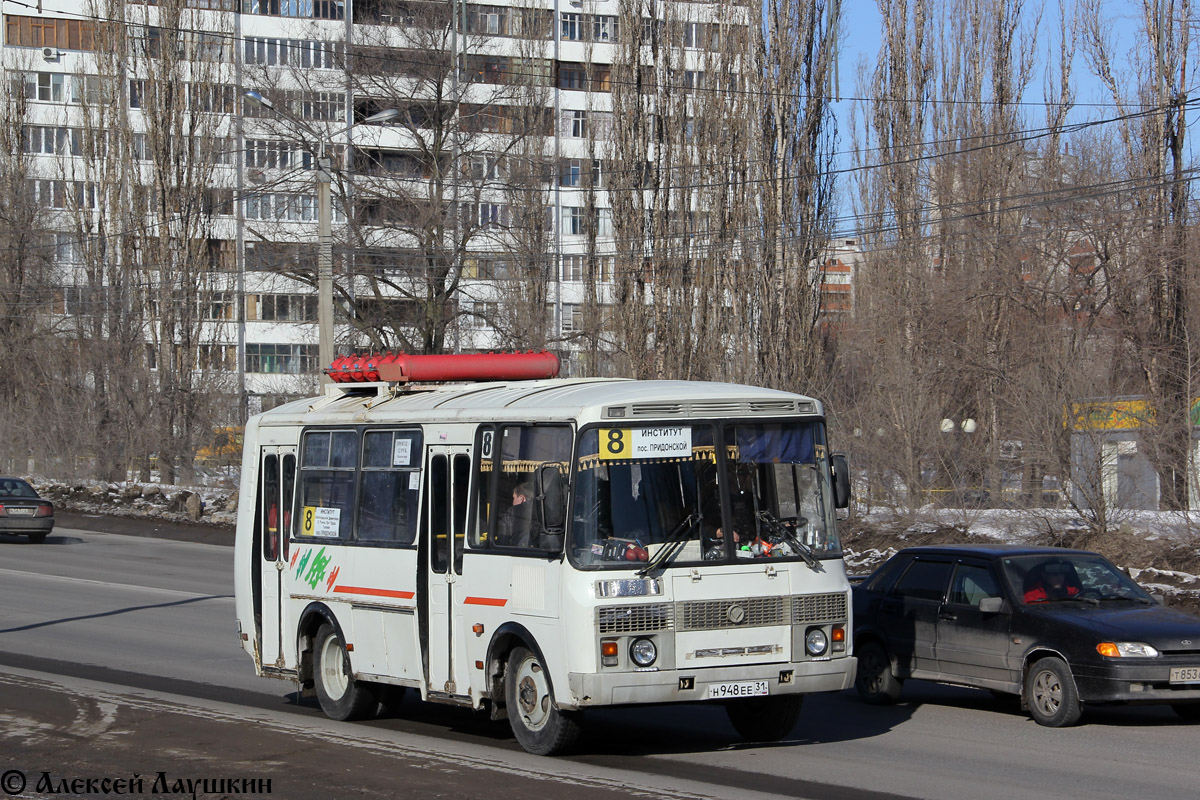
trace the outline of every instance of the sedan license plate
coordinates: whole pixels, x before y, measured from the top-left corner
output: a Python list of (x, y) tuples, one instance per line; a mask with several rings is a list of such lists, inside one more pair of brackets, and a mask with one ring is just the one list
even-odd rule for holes
[(710, 684), (708, 688), (708, 699), (726, 699), (769, 695), (769, 686), (767, 680), (757, 680), (757, 681)]
[(30, 507), (10, 507), (6, 508), (8, 516), (34, 516), (35, 512), (35, 509)]
[(1200, 683), (1200, 667), (1179, 667), (1170, 669), (1169, 682), (1173, 684), (1178, 683)]

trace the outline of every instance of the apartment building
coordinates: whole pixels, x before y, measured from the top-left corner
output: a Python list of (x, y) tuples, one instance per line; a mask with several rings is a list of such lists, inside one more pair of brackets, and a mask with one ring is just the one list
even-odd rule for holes
[[(203, 167), (147, 191), (152, 201), (191, 180), (203, 214), (192, 227), (148, 236), (167, 254), (198, 247), (209, 272), (176, 288), (199, 287), (191, 330), (151, 326), (149, 335), (187, 341), (193, 368), (221, 376), (249, 413), (317, 386), (320, 303), (315, 287), (323, 254), (332, 261), (336, 352), (386, 348), (476, 350), (533, 343), (569, 351), (592, 311), (614, 304), (617, 266), (611, 191), (641, 191), (630, 175), (666, 170), (657, 160), (669, 97), (682, 93), (689, 98), (730, 78), (710, 75), (712, 53), (744, 38), (751, 11), (744, 2), (619, 4), (616, 0), (495, 0), (491, 3), (378, 0), (106, 0), (89, 3), (43, 0), (39, 9), (6, 3), (3, 65), (10, 83), (23, 96), (22, 148), (29, 161), (31, 195), (56, 221), (54, 259), (63, 277), (55, 311), (67, 317), (86, 314), (97, 296), (115, 289), (85, 264), (97, 238), (71, 220), (71, 213), (102, 213), (105, 173), (78, 167), (98, 151), (86, 143), (105, 127), (106, 153), (123, 152), (132, 165), (119, 182), (148, 183), (172, 161), (203, 161)], [(614, 143), (614, 85), (650, 94), (645, 163), (631, 163)], [(847, 312), (850, 274), (841, 250), (823, 270), (823, 301), (830, 312)], [(191, 203), (177, 199), (156, 208), (148, 227), (171, 228)], [(320, 186), (327, 176), (331, 188), (330, 241), (322, 248)], [(152, 263), (150, 282), (166, 286), (173, 267)], [(154, 297), (143, 305), (150, 318), (171, 303)], [(160, 343), (146, 348), (151, 368), (165, 353)], [(679, 123), (687, 143), (694, 116), (690, 109)]]

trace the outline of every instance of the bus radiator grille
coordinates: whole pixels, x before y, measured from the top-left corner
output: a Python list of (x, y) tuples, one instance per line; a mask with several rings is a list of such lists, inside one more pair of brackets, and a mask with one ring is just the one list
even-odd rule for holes
[(831, 593), (829, 594), (795, 596), (791, 598), (792, 604), (792, 623), (798, 625), (808, 624), (820, 622), (832, 622), (843, 621), (847, 619), (847, 602), (845, 593)]
[(596, 611), (598, 631), (601, 635), (666, 630), (673, 628), (674, 622), (674, 610), (671, 604), (665, 603), (610, 606), (597, 607)]
[(787, 624), (786, 603), (787, 598), (780, 596), (737, 598), (709, 601), (688, 601), (679, 603), (679, 631), (753, 627)]

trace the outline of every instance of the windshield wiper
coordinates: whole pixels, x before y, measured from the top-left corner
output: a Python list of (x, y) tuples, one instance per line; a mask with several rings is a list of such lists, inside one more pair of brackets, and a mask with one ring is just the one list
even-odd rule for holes
[(757, 518), (787, 541), (803, 558), (812, 569), (819, 569), (817, 561), (810, 547), (797, 536), (794, 530), (790, 529), (777, 519), (769, 511), (761, 510), (757, 513)]
[(663, 544), (654, 557), (650, 559), (644, 567), (637, 572), (638, 576), (643, 576), (674, 558), (683, 548), (689, 539), (692, 529), (703, 520), (703, 515), (697, 512), (692, 512), (685, 517), (667, 536)]

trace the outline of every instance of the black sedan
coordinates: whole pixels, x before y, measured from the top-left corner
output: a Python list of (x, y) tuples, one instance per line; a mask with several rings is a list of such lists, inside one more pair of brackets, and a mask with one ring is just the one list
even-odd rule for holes
[(12, 477), (0, 477), (0, 533), (11, 533), (27, 535), (31, 543), (42, 543), (54, 527), (54, 507), (50, 501), (39, 497), (36, 491), (24, 480)]
[(1076, 723), (1085, 705), (1104, 703), (1166, 703), (1184, 720), (1200, 721), (1200, 618), (1164, 606), (1103, 557), (1091, 552), (1044, 547), (954, 545), (903, 549), (854, 588), (854, 644), (858, 662), (856, 689), (865, 702), (879, 704), (897, 700), (904, 679), (915, 678), (983, 688), (1018, 696), (1037, 723), (1058, 728)]

